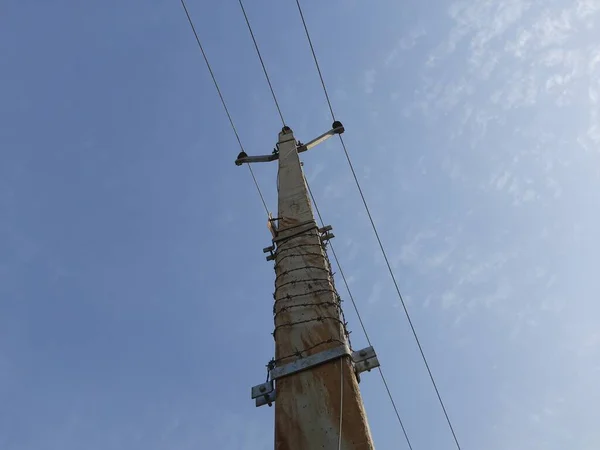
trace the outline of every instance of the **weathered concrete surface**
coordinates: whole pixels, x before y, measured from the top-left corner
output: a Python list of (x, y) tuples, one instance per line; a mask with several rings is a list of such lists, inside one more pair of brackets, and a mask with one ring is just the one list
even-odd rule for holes
[[(276, 349), (275, 356), (279, 363), (289, 363), (298, 358), (295, 353), (305, 350), (302, 354), (306, 356), (347, 343), (328, 266), (314, 219), (293, 136), (291, 131), (279, 133), (279, 224), (276, 256), (275, 331)], [(358, 385), (348, 356), (276, 381), (277, 396), (275, 404), (275, 450), (338, 449), (340, 414), (340, 395), (343, 395), (342, 450), (369, 450), (374, 449)]]

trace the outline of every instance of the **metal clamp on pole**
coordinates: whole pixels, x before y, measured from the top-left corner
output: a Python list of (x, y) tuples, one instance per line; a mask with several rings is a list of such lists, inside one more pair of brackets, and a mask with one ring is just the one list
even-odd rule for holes
[(345, 355), (350, 355), (350, 350), (346, 345), (341, 346), (326, 350), (321, 352), (304, 358), (300, 358), (295, 361), (285, 365), (275, 368), (270, 371), (270, 376), (272, 380), (274, 380), (288, 376), (308, 369), (324, 363), (341, 357)]
[(355, 371), (357, 375), (365, 371), (369, 371), (380, 366), (378, 359), (373, 347), (371, 346), (358, 351), (352, 352), (352, 359), (354, 363), (355, 367)]
[(332, 228), (330, 224), (319, 229), (320, 237), (322, 243), (323, 243), (335, 237), (335, 235), (331, 232)]
[(263, 249), (263, 253), (270, 253), (270, 255), (265, 258), (267, 259), (265, 260), (270, 261), (275, 259), (275, 253), (274, 255), (275, 248), (276, 247), (272, 245)]
[(350, 349), (345, 345), (341, 345), (304, 358), (300, 358), (290, 363), (271, 369), (269, 373), (271, 381), (252, 387), (252, 398), (256, 400), (256, 407), (268, 404), (270, 407), (275, 400), (275, 389), (272, 381), (298, 373), (322, 364), (329, 361), (351, 354)]
[(333, 360), (343, 357), (347, 355), (351, 356), (357, 378), (360, 382), (360, 373), (374, 369), (380, 366), (377, 356), (373, 347), (371, 346), (365, 348), (351, 353), (349, 349), (346, 345), (341, 345), (304, 358), (300, 358), (290, 363), (271, 369), (269, 373), (270, 381), (252, 387), (252, 399), (256, 399), (256, 406), (272, 405), (276, 398), (276, 392), (273, 382), (278, 379), (292, 375)]
[(252, 399), (256, 399), (256, 407), (262, 406), (267, 404), (272, 407), (272, 404), (275, 400), (275, 389), (273, 385), (273, 381), (266, 381), (268, 382), (252, 387)]

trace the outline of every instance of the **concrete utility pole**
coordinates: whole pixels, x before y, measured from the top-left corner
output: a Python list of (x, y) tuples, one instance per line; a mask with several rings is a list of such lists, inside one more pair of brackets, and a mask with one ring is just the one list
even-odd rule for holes
[[(306, 150), (332, 135), (343, 132), (341, 124), (336, 122), (331, 131), (305, 145), (296, 143), (292, 130), (285, 126), (279, 135), (278, 151), (267, 158), (279, 160), (278, 183), (278, 217), (272, 221), (273, 245), (264, 250), (272, 255), (266, 259), (275, 260), (276, 271), (274, 317), (275, 358), (270, 367), (271, 381), (253, 388), (253, 398), (257, 398), (257, 406), (275, 401), (275, 450), (339, 449), (352, 450), (370, 450), (374, 448), (358, 385), (358, 373), (379, 366), (372, 347), (352, 353), (349, 349), (338, 296), (335, 290), (325, 249), (325, 242), (333, 236), (329, 231), (331, 227), (319, 228), (314, 218), (298, 153)], [(236, 163), (265, 161), (265, 157), (250, 157), (242, 153)]]

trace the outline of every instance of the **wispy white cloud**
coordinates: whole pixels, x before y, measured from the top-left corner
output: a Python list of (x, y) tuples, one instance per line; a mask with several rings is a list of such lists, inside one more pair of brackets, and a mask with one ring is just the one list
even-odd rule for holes
[(396, 264), (399, 262), (406, 265), (410, 265), (420, 260), (423, 242), (434, 238), (438, 235), (436, 232), (429, 230), (423, 230), (414, 234), (410, 240), (402, 245), (399, 253), (394, 262)]
[[(421, 87), (416, 90), (413, 104), (404, 108), (404, 115), (409, 116), (418, 111), (427, 116), (434, 117), (442, 113), (447, 114), (459, 108), (467, 109), (467, 115), (472, 115), (475, 110), (490, 110), (489, 105), (482, 103), (487, 91), (492, 105), (506, 110), (533, 106), (540, 100), (547, 97), (560, 106), (570, 105), (577, 100), (576, 84), (584, 74), (586, 59), (592, 67), (600, 60), (591, 55), (585, 55), (578, 46), (570, 48), (564, 46), (572, 42), (576, 43), (574, 36), (580, 32), (581, 18), (594, 14), (598, 8), (594, 2), (583, 1), (563, 9), (542, 8), (535, 2), (527, 0), (507, 0), (498, 2), (477, 1), (458, 1), (448, 9), (448, 14), (454, 25), (442, 43), (430, 53), (422, 79)], [(463, 71), (454, 76), (439, 78), (435, 70), (463, 42), (467, 55)]]
[(492, 103), (497, 105), (504, 109), (510, 109), (529, 106), (535, 104), (538, 93), (538, 83), (535, 74), (531, 72), (527, 73), (522, 70), (517, 70), (509, 79), (505, 84), (503, 88), (497, 90), (491, 95), (490, 99)]
[(365, 72), (364, 77), (364, 90), (366, 94), (371, 94), (374, 92), (374, 88), (376, 77), (377, 71), (374, 69), (370, 69)]
[(381, 298), (381, 295), (383, 291), (384, 283), (380, 280), (378, 280), (373, 283), (370, 293), (367, 298), (368, 304), (372, 304), (380, 302)]
[(544, 48), (553, 45), (563, 45), (570, 37), (573, 30), (572, 15), (572, 11), (566, 9), (557, 13), (546, 11), (542, 15), (532, 26), (535, 34), (535, 44), (537, 48)]
[(324, 197), (326, 201), (331, 201), (342, 198), (346, 191), (346, 186), (343, 182), (339, 182), (339, 180), (332, 181), (327, 183), (324, 189)]
[(531, 42), (533, 36), (532, 32), (526, 29), (520, 29), (517, 33), (516, 39), (512, 40), (507, 40), (504, 47), (504, 50), (512, 55), (513, 57), (521, 59), (526, 56), (528, 44)]
[(414, 29), (409, 32), (408, 36), (402, 38), (399, 43), (399, 47), (403, 50), (408, 50), (414, 48), (420, 38), (426, 36), (426, 32), (425, 32), (424, 28), (420, 27)]
[[(580, 334), (567, 338), (564, 322), (579, 323), (581, 318), (565, 319), (571, 303), (583, 304), (566, 293), (578, 292), (565, 277), (580, 280), (584, 276), (569, 267), (569, 248), (562, 234), (570, 234), (577, 217), (582, 200), (575, 195), (582, 181), (576, 173), (577, 161), (589, 160), (600, 148), (600, 53), (595, 38), (600, 2), (587, 0), (569, 2), (464, 0), (452, 3), (447, 15), (452, 26), (424, 57), (427, 61), (417, 68), (420, 78), (403, 115), (424, 119), (436, 133), (437, 143), (449, 136), (456, 140), (443, 149), (469, 153), (455, 165), (441, 153), (435, 153), (436, 166), (447, 176), (443, 189), (453, 185), (465, 211), (470, 205), (475, 211), (472, 228), (462, 234), (445, 223), (409, 235), (396, 251), (396, 262), (416, 277), (425, 275), (432, 283), (424, 289), (425, 306), (441, 310), (449, 324), (459, 324), (457, 332), (486, 323), (498, 325), (493, 334), (516, 348), (528, 347), (521, 355), (535, 355), (522, 366), (539, 369), (554, 367), (558, 377), (582, 381), (588, 376), (570, 375), (559, 360), (572, 361), (575, 347), (589, 359), (600, 352), (600, 338), (586, 327)], [(583, 439), (540, 439), (559, 428), (563, 434), (578, 429), (578, 425), (558, 426), (565, 413), (579, 410), (577, 401), (565, 406), (558, 397), (585, 399), (551, 380), (542, 384), (557, 392), (556, 397), (545, 398), (544, 392), (525, 395), (527, 402), (520, 397), (531, 381), (523, 382), (514, 378), (507, 404), (495, 417), (503, 433), (512, 428), (522, 431), (518, 439), (509, 439), (493, 449), (568, 448), (567, 442), (583, 443)], [(544, 346), (569, 341), (569, 351), (552, 349), (561, 356), (548, 355)], [(460, 191), (461, 183), (449, 183), (465, 177), (476, 188)], [(590, 153), (586, 154), (574, 145), (577, 139)], [(478, 144), (476, 149), (464, 149), (469, 142)], [(574, 448), (595, 448), (589, 445), (570, 445)], [(591, 363), (580, 366), (590, 372)], [(426, 164), (430, 175), (434, 164)], [(441, 244), (448, 235), (451, 242)], [(502, 413), (511, 418), (503, 422)]]
[(484, 78), (488, 78), (498, 63), (499, 57), (491, 47), (494, 40), (500, 37), (517, 22), (518, 22), (530, 6), (530, 2), (519, 0), (510, 0), (508, 1), (498, 2), (497, 8), (490, 15), (491, 22), (487, 23), (483, 21), (476, 21), (476, 29), (470, 43), (471, 51), (470, 62), (472, 70), (479, 73)]
[(395, 62), (398, 58), (401, 53), (412, 49), (416, 46), (420, 38), (424, 37), (426, 34), (424, 27), (417, 27), (410, 30), (408, 34), (404, 36), (400, 39), (395, 47), (389, 52), (384, 61), (384, 66), (389, 66)]
[(308, 182), (312, 184), (312, 183), (316, 181), (321, 173), (325, 170), (326, 166), (325, 164), (321, 162), (317, 162), (314, 166), (314, 168), (312, 169), (307, 177)]
[(590, 124), (587, 131), (587, 137), (595, 144), (600, 144), (600, 113), (597, 107), (590, 110)]
[(577, 16), (581, 19), (586, 19), (600, 12), (600, 2), (597, 0), (578, 0), (576, 10)]

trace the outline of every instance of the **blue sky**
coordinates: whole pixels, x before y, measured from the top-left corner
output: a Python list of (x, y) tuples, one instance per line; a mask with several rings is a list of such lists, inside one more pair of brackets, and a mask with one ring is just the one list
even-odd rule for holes
[[(238, 147), (178, 1), (47, 2), (6, 0), (0, 20), (0, 446), (4, 450), (272, 449), (273, 409), (253, 407), (249, 387), (262, 381), (271, 355), (273, 270), (260, 250), (270, 243), (263, 210), (247, 170), (233, 165)], [(347, 145), (463, 448), (497, 450), (597, 450), (600, 446), (597, 420), (600, 401), (599, 265), (600, 235), (600, 3), (596, 0), (480, 0), (419, 2), (304, 1), (304, 9), (336, 112), (345, 125)], [(453, 449), (453, 444), (380, 254), (338, 142), (332, 140), (303, 156), (304, 167), (327, 223), (334, 226), (335, 244), (415, 449)], [(281, 126), (237, 3), (189, 1), (189, 7), (248, 154), (270, 152)], [(332, 125), (294, 2), (254, 0), (246, 5), (284, 114), (299, 140), (307, 141)], [(379, 450), (406, 448), (380, 379), (375, 373), (364, 376), (361, 386), (376, 446)], [(276, 206), (275, 165), (260, 165), (255, 169), (271, 210)], [(367, 345), (349, 303), (345, 306), (355, 347)]]

